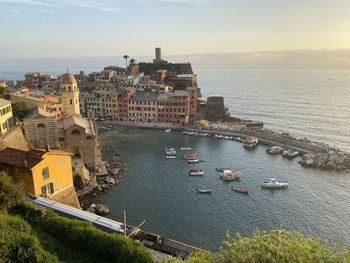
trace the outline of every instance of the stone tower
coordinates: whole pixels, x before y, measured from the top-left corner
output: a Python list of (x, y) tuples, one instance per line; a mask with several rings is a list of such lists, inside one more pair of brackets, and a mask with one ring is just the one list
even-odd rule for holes
[(61, 87), (60, 85), (61, 90), (62, 100), (63, 106), (64, 116), (68, 116), (76, 114), (76, 115), (80, 115), (79, 94), (78, 86), (77, 85), (77, 81), (73, 74), (67, 72), (67, 73), (62, 76), (61, 81)]

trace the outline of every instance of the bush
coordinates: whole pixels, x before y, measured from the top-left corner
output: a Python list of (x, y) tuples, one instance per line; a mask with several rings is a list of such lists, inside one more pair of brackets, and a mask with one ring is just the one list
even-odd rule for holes
[(18, 217), (2, 214), (0, 217), (0, 260), (6, 262), (58, 262), (57, 258), (42, 249), (37, 239), (33, 236), (31, 236), (31, 229), (28, 223), (22, 219)]
[(252, 238), (242, 237), (238, 234), (236, 240), (228, 235), (228, 240), (224, 242), (223, 247), (220, 252), (212, 255), (208, 254), (206, 256), (202, 253), (193, 255), (188, 262), (210, 262), (251, 263), (268, 263), (273, 262), (284, 263), (297, 262), (314, 263), (318, 262), (329, 263), (345, 263), (350, 262), (350, 253), (348, 249), (342, 248), (335, 245), (329, 244), (325, 241), (305, 236), (296, 231), (289, 231), (281, 229), (275, 230), (268, 233), (260, 231), (254, 231)]
[(5, 211), (13, 206), (22, 202), (23, 198), (23, 194), (22, 185), (20, 184), (15, 185), (12, 180), (6, 173), (2, 172), (0, 172), (0, 209), (1, 211)]
[(97, 259), (101, 262), (133, 262), (137, 263), (148, 262), (152, 262), (152, 256), (142, 245), (135, 242), (120, 235), (114, 234), (109, 234), (97, 229), (90, 223), (65, 218), (58, 216), (50, 216), (41, 221), (39, 226), (41, 230), (58, 240), (65, 243), (68, 247), (72, 248)]

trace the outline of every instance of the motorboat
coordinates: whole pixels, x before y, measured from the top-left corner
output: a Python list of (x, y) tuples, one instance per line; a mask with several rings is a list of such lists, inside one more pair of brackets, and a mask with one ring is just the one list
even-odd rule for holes
[(291, 159), (297, 157), (299, 155), (299, 151), (294, 150), (290, 149), (287, 149), (283, 151), (282, 154), (283, 157), (289, 158)]
[(165, 152), (170, 151), (175, 151), (175, 148), (171, 148), (165, 147)]
[(99, 131), (107, 131), (112, 129), (109, 127), (103, 126), (99, 128)]
[(205, 174), (204, 171), (205, 170), (199, 169), (192, 169), (189, 171), (189, 175), (192, 176), (203, 176)]
[(216, 171), (219, 172), (223, 172), (225, 170), (230, 170), (230, 168), (216, 168)]
[(237, 186), (233, 187), (235, 186), (232, 186), (231, 189), (236, 192), (243, 193), (249, 194), (247, 193), (249, 193), (249, 189), (245, 187), (241, 187)]
[(169, 156), (175, 156), (176, 154), (176, 150), (172, 148), (171, 149), (167, 149), (165, 152), (166, 155)]
[(234, 138), (231, 136), (223, 136), (222, 138), (226, 140), (231, 140)]
[(274, 178), (271, 178), (271, 179), (264, 181), (261, 183), (261, 187), (265, 188), (280, 189), (288, 187), (288, 180), (284, 179), (282, 180), (278, 180)]
[(170, 127), (169, 129), (166, 129), (165, 132), (167, 133), (171, 132), (171, 131)]
[(258, 139), (255, 137), (248, 137), (244, 140), (243, 145), (243, 147), (246, 149), (251, 150), (255, 149), (258, 144)]
[(223, 137), (224, 136), (220, 134), (216, 134), (215, 133), (214, 138), (222, 139)]
[(190, 147), (181, 147), (180, 150), (183, 151), (189, 151), (193, 149)]
[(184, 155), (184, 160), (191, 160), (198, 159), (198, 154), (194, 152), (190, 152)]
[(210, 189), (197, 189), (197, 192), (203, 194), (210, 194), (212, 190)]
[(268, 152), (266, 153), (273, 154), (279, 154), (283, 152), (284, 148), (279, 146), (274, 146), (270, 148), (269, 147), (266, 151)]
[(166, 159), (176, 159), (176, 155), (166, 155)]
[(204, 137), (208, 137), (208, 133), (199, 133), (198, 136)]
[(186, 161), (189, 163), (187, 164), (193, 164), (198, 163), (201, 161), (198, 159), (190, 159)]
[(241, 172), (238, 171), (224, 170), (223, 171), (219, 178), (223, 180), (224, 181), (233, 181), (240, 180), (241, 176)]

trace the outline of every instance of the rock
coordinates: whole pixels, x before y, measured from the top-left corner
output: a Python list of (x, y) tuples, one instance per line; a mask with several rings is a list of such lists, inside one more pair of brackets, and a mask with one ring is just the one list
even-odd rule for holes
[(92, 203), (90, 206), (90, 208), (93, 208), (93, 210), (96, 206), (96, 204)]
[(313, 165), (314, 161), (313, 159), (307, 159), (305, 162), (305, 164), (310, 166)]
[(110, 170), (110, 173), (114, 176), (118, 174), (120, 170), (119, 168), (114, 168)]
[(95, 213), (95, 209), (93, 208), (88, 208), (86, 211), (90, 213), (96, 214)]
[(108, 177), (104, 180), (105, 183), (113, 185), (116, 184), (116, 180), (114, 178)]
[(97, 204), (95, 208), (95, 213), (98, 215), (103, 216), (108, 214), (109, 212), (109, 208), (106, 206), (102, 204)]
[(102, 184), (101, 186), (102, 190), (108, 190), (109, 188), (108, 184)]

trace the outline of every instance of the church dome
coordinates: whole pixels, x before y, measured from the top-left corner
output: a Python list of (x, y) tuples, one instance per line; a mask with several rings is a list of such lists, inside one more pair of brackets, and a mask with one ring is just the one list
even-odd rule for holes
[(62, 75), (61, 80), (61, 84), (77, 84), (77, 81), (73, 74), (69, 73), (65, 73), (67, 74)]

